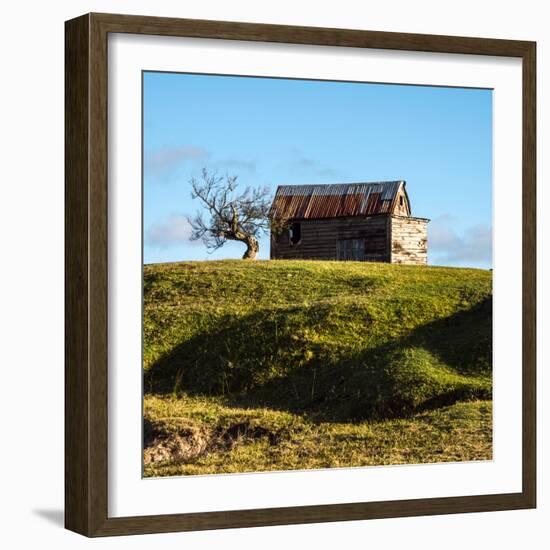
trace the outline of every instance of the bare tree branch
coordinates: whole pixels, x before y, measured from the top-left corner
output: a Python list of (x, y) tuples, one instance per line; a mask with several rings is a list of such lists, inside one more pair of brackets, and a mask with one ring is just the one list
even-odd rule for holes
[(220, 176), (203, 168), (200, 179), (192, 178), (190, 182), (192, 189), (192, 198), (200, 200), (209, 218), (206, 222), (202, 215), (199, 211), (194, 217), (187, 217), (192, 229), (191, 240), (202, 240), (210, 254), (221, 247), (229, 240), (242, 241), (247, 247), (243, 259), (254, 259), (259, 249), (258, 238), (269, 231), (270, 225), (270, 212), (271, 198), (268, 188), (256, 188), (246, 187), (241, 193), (237, 192), (238, 185), (236, 176)]

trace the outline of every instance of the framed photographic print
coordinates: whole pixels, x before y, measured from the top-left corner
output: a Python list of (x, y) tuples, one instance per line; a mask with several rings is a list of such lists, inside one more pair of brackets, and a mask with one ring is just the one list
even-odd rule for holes
[(99, 536), (531, 508), (536, 506), (535, 381), (535, 50), (535, 42), (101, 14), (89, 14), (66, 22), (66, 528), (88, 536)]

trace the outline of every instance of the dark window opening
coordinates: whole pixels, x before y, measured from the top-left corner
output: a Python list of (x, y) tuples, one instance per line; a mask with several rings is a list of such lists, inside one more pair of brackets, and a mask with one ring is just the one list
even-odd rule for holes
[(400, 196), (399, 202), (400, 206), (403, 206), (404, 203), (403, 196)]
[(289, 229), (289, 241), (291, 246), (293, 246), (299, 244), (301, 240), (301, 224), (296, 222), (294, 222)]

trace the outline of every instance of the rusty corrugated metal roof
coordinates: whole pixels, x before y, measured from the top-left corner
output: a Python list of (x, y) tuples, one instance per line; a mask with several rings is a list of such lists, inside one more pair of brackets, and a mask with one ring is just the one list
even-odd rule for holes
[(294, 185), (283, 185), (278, 187), (270, 210), (277, 219), (312, 219), (368, 215), (392, 213), (395, 205), (395, 200), (400, 189), (405, 186), (405, 181), (396, 181), (342, 184)]

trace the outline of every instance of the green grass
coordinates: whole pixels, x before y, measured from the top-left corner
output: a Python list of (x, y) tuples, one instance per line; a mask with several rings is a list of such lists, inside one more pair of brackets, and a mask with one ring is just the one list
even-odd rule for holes
[(492, 458), (492, 404), (489, 400), (461, 403), (417, 414), (409, 418), (353, 423), (313, 423), (307, 417), (268, 409), (246, 409), (227, 406), (222, 398), (186, 397), (181, 398), (147, 396), (145, 400), (145, 415), (149, 422), (160, 430), (166, 440), (182, 434), (201, 434), (195, 439), (200, 443), (183, 460), (168, 460), (145, 464), (145, 476), (162, 476), (343, 467), (460, 461), (487, 460)]
[[(279, 261), (218, 261), (175, 263), (144, 267), (144, 381), (146, 392), (146, 418), (152, 423), (154, 439), (178, 446), (180, 460), (147, 465), (146, 475), (318, 467), (444, 460), (468, 460), (490, 456), (491, 343), (492, 272), (482, 270), (345, 262)], [(456, 410), (473, 419), (461, 452), (459, 437), (462, 430), (451, 424)], [(272, 434), (271, 422), (288, 422), (301, 428), (288, 439)], [(243, 428), (239, 415), (263, 418), (267, 425)], [(450, 424), (449, 451), (442, 451), (445, 429), (433, 430), (434, 424)], [(375, 438), (378, 452), (365, 451), (366, 433)], [(236, 439), (224, 432), (225, 417), (231, 429), (238, 429)], [(165, 406), (171, 411), (162, 418), (156, 413)], [(165, 456), (175, 456), (173, 447)]]

